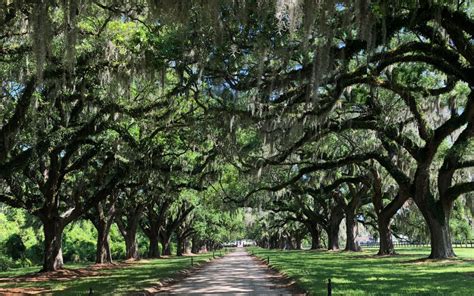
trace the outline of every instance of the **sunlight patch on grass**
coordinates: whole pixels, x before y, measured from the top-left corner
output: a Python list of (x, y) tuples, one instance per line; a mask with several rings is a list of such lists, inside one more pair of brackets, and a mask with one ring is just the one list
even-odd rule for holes
[[(15, 269), (10, 271), (0, 273), (0, 277), (4, 279), (0, 283), (0, 288), (44, 288), (54, 293), (54, 295), (87, 295), (92, 287), (94, 295), (127, 295), (139, 292), (143, 292), (144, 289), (158, 284), (162, 280), (171, 277), (182, 270), (190, 267), (190, 257), (172, 257), (165, 259), (142, 260), (144, 262), (132, 263), (129, 265), (114, 269), (109, 269), (99, 270), (99, 275), (91, 277), (82, 277), (74, 279), (62, 281), (53, 280), (38, 282), (28, 282), (24, 281), (14, 282), (8, 278), (30, 274), (39, 270), (39, 267)], [(212, 253), (208, 254), (201, 254), (193, 257), (194, 264), (202, 263), (212, 257)], [(82, 268), (88, 266), (83, 264), (81, 265), (67, 265), (67, 268)]]
[(288, 251), (253, 248), (253, 253), (262, 258), (270, 257), (271, 265), (292, 277), (304, 288), (314, 295), (322, 295), (327, 289), (327, 279), (331, 277), (333, 285), (333, 295), (473, 295), (474, 287), (474, 249), (463, 248), (454, 250), (459, 257), (449, 260), (425, 260), (429, 253), (429, 248), (425, 247), (399, 248), (399, 255), (381, 257), (375, 256), (377, 250), (373, 249), (355, 253), (343, 252), (315, 251)]

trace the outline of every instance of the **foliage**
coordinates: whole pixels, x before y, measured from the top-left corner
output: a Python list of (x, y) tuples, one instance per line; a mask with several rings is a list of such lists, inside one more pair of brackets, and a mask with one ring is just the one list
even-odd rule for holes
[(25, 257), (26, 248), (23, 242), (21, 237), (17, 234), (14, 234), (9, 237), (5, 243), (6, 253), (9, 256), (14, 260), (17, 260)]
[(13, 267), (14, 264), (12, 259), (3, 255), (0, 255), (0, 271), (6, 271), (12, 267)]
[(0, 72), (1, 80), (0, 103), (0, 214), (2, 251), (17, 260), (25, 258), (35, 262), (43, 261), (43, 271), (56, 271), (66, 262), (112, 261), (111, 257), (137, 259), (147, 252), (150, 257), (158, 257), (158, 239), (164, 253), (175, 247), (179, 254), (192, 240), (195, 253), (201, 248), (214, 249), (224, 242), (248, 235), (272, 247), (298, 248), (309, 233), (316, 249), (323, 236), (329, 248), (338, 249), (340, 223), (345, 219), (346, 250), (359, 251), (353, 234), (359, 222), (372, 229), (381, 241), (380, 254), (394, 254), (392, 234), (411, 240), (431, 241), (431, 258), (455, 257), (450, 241), (472, 239), (473, 150), (474, 145), (473, 10), (469, 1), (314, 1), (292, 0), (270, 1), (62, 1), (8, 1), (0, 3)]
[(88, 221), (77, 221), (76, 223), (70, 224), (64, 233), (63, 242), (63, 252), (64, 260), (68, 262), (92, 262), (95, 257), (95, 247), (96, 243), (95, 239), (96, 235), (95, 230), (92, 224)]

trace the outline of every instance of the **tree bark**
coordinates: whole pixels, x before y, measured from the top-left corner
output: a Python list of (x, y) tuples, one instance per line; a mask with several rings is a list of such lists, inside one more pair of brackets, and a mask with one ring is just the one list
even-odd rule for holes
[(185, 254), (189, 254), (191, 252), (191, 248), (190, 241), (189, 237), (185, 239), (183, 243), (183, 249)]
[(295, 247), (297, 250), (301, 250), (302, 248), (302, 239), (300, 237), (296, 237), (298, 238), (295, 238)]
[(326, 230), (328, 238), (328, 250), (339, 250), (339, 230), (340, 224), (343, 218), (343, 212), (338, 206), (339, 210), (336, 210), (331, 213), (331, 216), (329, 220), (329, 224)]
[[(147, 206), (146, 211), (146, 218), (145, 223), (140, 223), (143, 233), (149, 238), (148, 258), (158, 258), (161, 256), (159, 248), (160, 233), (168, 210), (171, 202), (167, 199), (162, 199), (160, 200), (155, 200)], [(159, 207), (156, 209), (155, 205)]]
[(283, 239), (284, 244), (285, 248), (289, 250), (293, 250), (296, 249), (296, 245), (292, 237), (288, 232)]
[(137, 244), (135, 235), (128, 235), (125, 237), (126, 249), (126, 260), (131, 259), (135, 260), (139, 259), (138, 247)]
[(317, 225), (310, 223), (305, 223), (306, 226), (310, 234), (311, 238), (311, 249), (314, 250), (319, 249), (321, 248), (320, 233), (320, 232)]
[(345, 251), (353, 251), (355, 252), (360, 251), (360, 248), (355, 241), (355, 236), (356, 226), (355, 217), (353, 213), (348, 211), (346, 214), (346, 218), (345, 222), (346, 226), (346, 242)]
[(159, 242), (158, 235), (153, 235), (153, 234), (148, 236), (149, 240), (148, 257), (149, 258), (158, 258), (160, 257), (159, 246), (158, 247)]
[(193, 236), (191, 242), (191, 252), (194, 254), (198, 254), (200, 250), (201, 246), (199, 242), (199, 239), (195, 236)]
[(336, 231), (336, 229), (331, 229), (331, 228), (327, 231), (328, 239), (328, 250), (339, 250), (339, 226)]
[(164, 233), (161, 233), (160, 236), (160, 240), (162, 247), (162, 254), (168, 256), (172, 255), (171, 252), (170, 240), (171, 238), (170, 236)]
[(177, 236), (176, 253), (177, 256), (183, 256), (184, 243), (184, 239), (182, 237), (178, 236)]
[(270, 236), (269, 241), (269, 248), (272, 249), (277, 249), (279, 245), (279, 240), (277, 235), (274, 234)]
[(97, 239), (96, 260), (95, 262), (100, 264), (105, 263), (112, 263), (112, 259), (109, 242), (110, 238), (109, 234), (110, 232), (111, 223), (103, 223), (103, 221), (100, 221), (98, 225), (96, 227), (98, 232)]
[(430, 231), (431, 241), (431, 252), (429, 258), (436, 259), (441, 259), (454, 257), (456, 256), (452, 247), (451, 238), (450, 234), (449, 225), (443, 224), (436, 220), (432, 221), (428, 222)]
[(178, 236), (177, 230), (185, 221), (194, 208), (194, 206), (190, 205), (186, 202), (184, 202), (179, 209), (178, 213), (176, 215), (170, 216), (164, 222), (163, 228), (160, 232), (160, 239), (162, 246), (162, 253), (165, 255), (171, 255), (171, 245), (170, 243), (173, 232)]
[(184, 230), (180, 229), (179, 230), (176, 234), (177, 240), (177, 251), (176, 249), (177, 256), (183, 256), (183, 254), (188, 253), (189, 253), (189, 238), (193, 233), (192, 227)]
[(284, 249), (286, 245), (286, 241), (285, 237), (281, 236), (278, 239), (278, 244), (277, 248), (282, 249)]
[(64, 227), (61, 222), (54, 218), (49, 219), (43, 219), (44, 241), (44, 259), (43, 263), (42, 272), (55, 271), (63, 268), (64, 263), (62, 253), (62, 235)]
[[(415, 189), (414, 200), (426, 221), (430, 232), (431, 246), (431, 252), (429, 258), (434, 259), (442, 259), (456, 257), (452, 247), (449, 225), (449, 219), (453, 206), (454, 200), (443, 198), (445, 193), (446, 189), (440, 190), (440, 199), (437, 201), (430, 191), (430, 174), (428, 162), (427, 163), (419, 164), (416, 172), (414, 186), (415, 184)], [(446, 185), (443, 183), (449, 183), (443, 178), (438, 179), (438, 185), (443, 189)]]
[(362, 183), (360, 184), (349, 184), (349, 190), (351, 198), (349, 202), (346, 202), (344, 198), (339, 195), (338, 203), (343, 207), (345, 216), (346, 234), (346, 242), (345, 251), (351, 251), (356, 252), (361, 250), (355, 240), (356, 236), (356, 226), (357, 228), (356, 219), (356, 214), (357, 210), (360, 206), (361, 202), (361, 196), (367, 192), (368, 188)]
[[(89, 219), (95, 227), (97, 232), (96, 258), (95, 263), (101, 264), (106, 263), (112, 263), (112, 258), (109, 241), (110, 241), (110, 229), (113, 223), (115, 214), (115, 198), (113, 195), (109, 204), (98, 203), (95, 208), (96, 212), (90, 213), (89, 215)], [(108, 207), (107, 211), (103, 210)]]
[(372, 202), (377, 219), (377, 224), (380, 242), (379, 247), (378, 255), (392, 255), (396, 254), (392, 238), (391, 224), (392, 218), (405, 203), (409, 198), (409, 188), (405, 185), (399, 185), (399, 193), (386, 205), (384, 205), (383, 198), (382, 179), (378, 171), (374, 166), (370, 170), (372, 174), (373, 187)]
[(452, 247), (450, 231), (449, 226), (449, 219), (451, 208), (450, 206), (446, 206), (442, 208), (438, 203), (438, 206), (433, 208), (424, 207), (419, 207), (427, 223), (430, 232), (431, 244), (431, 252), (429, 258), (434, 259), (441, 259), (454, 257), (456, 256)]
[[(139, 254), (138, 247), (136, 239), (136, 236), (138, 228), (138, 216), (130, 217), (130, 218), (126, 225), (122, 220), (121, 222), (120, 216), (117, 220), (117, 224), (121, 233), (124, 238), (126, 247), (126, 260), (131, 260), (129, 259), (138, 260), (139, 258)], [(141, 214), (140, 210), (136, 212)]]
[(391, 217), (386, 217), (382, 215), (379, 215), (377, 221), (380, 239), (380, 243), (379, 248), (378, 255), (392, 255), (396, 254), (392, 238), (392, 232), (390, 227), (391, 221)]

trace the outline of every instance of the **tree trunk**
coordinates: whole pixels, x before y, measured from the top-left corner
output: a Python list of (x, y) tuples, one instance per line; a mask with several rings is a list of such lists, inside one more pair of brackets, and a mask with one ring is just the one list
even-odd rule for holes
[(129, 259), (137, 260), (139, 259), (139, 255), (137, 243), (136, 238), (136, 233), (132, 233), (134, 234), (130, 234), (125, 237), (126, 251), (126, 257), (127, 261)]
[(111, 223), (107, 223), (104, 221), (98, 221), (95, 226), (96, 226), (98, 233), (97, 238), (96, 259), (95, 263), (101, 264), (104, 263), (112, 263), (112, 258), (109, 243), (110, 236), (109, 235), (110, 231)]
[(308, 231), (310, 232), (311, 240), (311, 249), (313, 250), (320, 249), (321, 247), (320, 237), (320, 233), (318, 228), (317, 225), (307, 225)]
[(123, 237), (124, 237), (126, 249), (126, 260), (131, 260), (129, 259), (137, 260), (139, 259), (139, 255), (137, 243), (136, 239), (136, 235), (138, 226), (138, 223), (133, 222), (128, 225), (127, 224), (127, 228), (123, 223), (119, 222), (118, 225)]
[(296, 237), (298, 238), (295, 238), (295, 247), (297, 250), (301, 250), (302, 248), (302, 239), (300, 237)]
[(420, 209), (424, 216), (429, 228), (431, 241), (431, 252), (429, 258), (434, 259), (443, 259), (447, 258), (456, 257), (452, 247), (450, 232), (449, 227), (449, 216), (450, 212), (446, 210), (442, 211), (440, 210), (437, 215), (430, 210), (425, 207), (422, 211), (421, 207)]
[(176, 253), (177, 256), (183, 256), (184, 242), (182, 237), (178, 236), (177, 236)]
[[(149, 205), (148, 204), (146, 215), (148, 223), (141, 223), (141, 225), (143, 232), (149, 239), (148, 258), (158, 258), (161, 256), (159, 248), (160, 232), (170, 203), (166, 200), (163, 201), (158, 203), (155, 201)], [(154, 207), (155, 204), (159, 206), (158, 212)]]
[(58, 221), (58, 219), (53, 218), (51, 219), (43, 219), (44, 241), (44, 260), (41, 272), (54, 271), (58, 270), (63, 267), (62, 244), (62, 235), (64, 227), (61, 221)]
[(277, 249), (279, 244), (279, 240), (277, 236), (276, 235), (272, 235), (269, 239), (269, 248), (272, 249)]
[(327, 231), (328, 241), (328, 250), (339, 250), (339, 229), (335, 230), (336, 229), (329, 229), (329, 231)]
[(345, 251), (353, 251), (355, 252), (360, 251), (360, 248), (355, 241), (355, 237), (356, 225), (354, 214), (352, 212), (350, 213), (346, 213), (346, 218), (345, 222), (346, 226), (346, 242)]
[(380, 239), (380, 243), (379, 248), (378, 255), (392, 255), (396, 254), (394, 247), (394, 245), (392, 239), (392, 232), (390, 226), (391, 222), (391, 218), (383, 217), (385, 216), (379, 214), (377, 224), (378, 222), (378, 227)]
[(431, 245), (431, 252), (429, 258), (434, 259), (445, 259), (457, 256), (455, 255), (451, 242), (451, 235), (449, 229), (449, 218), (454, 203), (441, 204), (441, 201), (429, 203), (426, 198), (425, 200), (418, 199), (419, 202), (415, 201), (427, 223), (430, 231)]
[(171, 250), (171, 246), (169, 241), (168, 241), (164, 243), (162, 243), (163, 247), (163, 255), (170, 256), (172, 255)]
[(170, 236), (166, 234), (162, 233), (160, 236), (161, 240), (162, 250), (162, 254), (168, 256), (172, 255), (171, 252), (170, 240)]
[(109, 241), (110, 241), (110, 229), (114, 221), (116, 211), (115, 208), (116, 194), (111, 194), (109, 198), (106, 200), (99, 202), (86, 216), (92, 223), (97, 230), (97, 234), (96, 255), (95, 263), (101, 264), (106, 263), (112, 263), (112, 258)]
[(429, 258), (435, 259), (439, 259), (455, 257), (455, 254), (453, 250), (451, 240), (450, 233), (448, 225), (444, 225), (440, 223), (436, 220), (429, 223), (430, 234), (431, 238), (431, 252)]
[(185, 254), (189, 254), (191, 249), (189, 237), (187, 238), (185, 238), (183, 242), (183, 250)]
[(110, 246), (110, 236), (109, 238), (106, 242), (107, 259), (107, 262), (113, 263), (112, 256), (112, 254)]
[(139, 258), (139, 252), (137, 243), (136, 238), (137, 232), (139, 225), (139, 220), (141, 216), (143, 211), (143, 205), (139, 205), (132, 208), (128, 208), (124, 209), (126, 214), (124, 215), (119, 212), (115, 220), (120, 231), (125, 241), (126, 251), (126, 260), (131, 260), (129, 259), (138, 260)]
[(372, 167), (371, 170), (373, 178), (373, 182), (372, 187), (373, 187), (372, 202), (374, 207), (374, 211), (377, 217), (377, 223), (380, 241), (378, 255), (392, 255), (396, 254), (392, 238), (391, 223), (393, 217), (409, 198), (410, 196), (408, 185), (399, 185), (399, 190), (397, 195), (386, 205), (384, 205), (383, 200), (384, 193), (382, 187), (382, 179), (379, 173), (375, 167)]
[(287, 234), (285, 237), (285, 245), (286, 249), (291, 250), (292, 250), (296, 249), (296, 245), (293, 240), (290, 234)]
[(329, 227), (326, 229), (328, 238), (328, 250), (339, 250), (339, 227), (342, 220), (342, 211), (341, 214), (336, 216), (332, 215), (331, 216), (329, 223)]
[(200, 244), (198, 239), (196, 239), (198, 238), (194, 236), (192, 237), (191, 248), (191, 252), (194, 254), (198, 254), (200, 250)]
[(148, 237), (149, 239), (148, 258), (159, 258), (160, 256), (159, 248), (158, 244), (159, 242), (158, 235), (155, 235), (151, 233), (150, 234)]
[(278, 239), (278, 244), (277, 248), (282, 249), (284, 249), (286, 245), (286, 239), (282, 236), (281, 235)]

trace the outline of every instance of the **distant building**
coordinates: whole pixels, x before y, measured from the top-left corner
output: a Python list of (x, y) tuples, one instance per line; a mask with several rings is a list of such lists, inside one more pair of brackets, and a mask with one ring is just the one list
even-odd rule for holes
[(255, 246), (256, 244), (257, 243), (253, 240), (249, 239), (240, 239), (242, 240), (231, 241), (223, 243), (223, 246), (226, 247), (240, 247)]
[(366, 235), (360, 235), (355, 238), (355, 242), (359, 244), (363, 244), (372, 243), (376, 242), (376, 241), (372, 235), (368, 235), (368, 234)]

